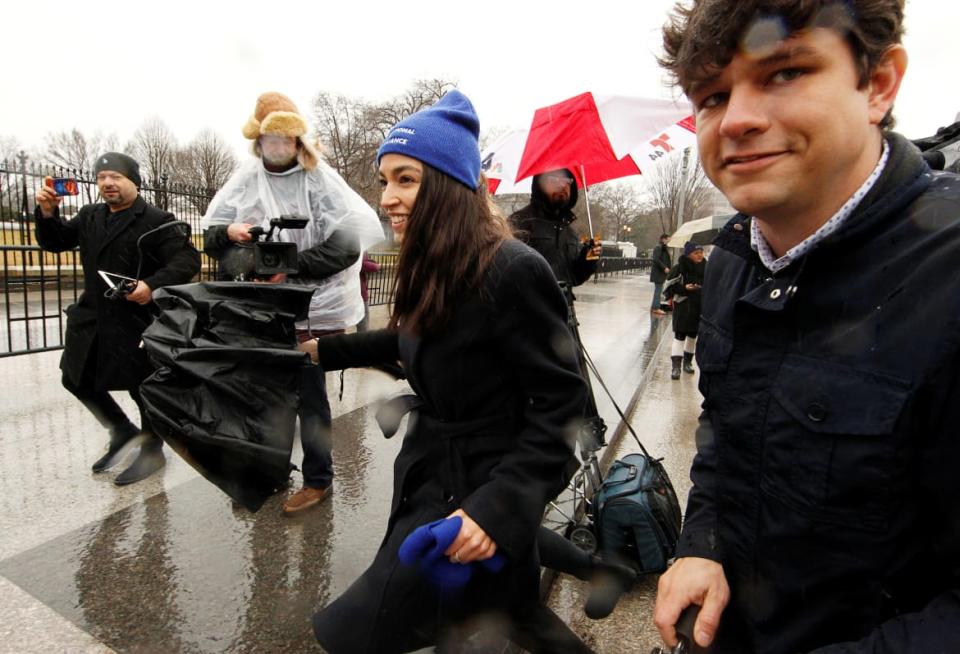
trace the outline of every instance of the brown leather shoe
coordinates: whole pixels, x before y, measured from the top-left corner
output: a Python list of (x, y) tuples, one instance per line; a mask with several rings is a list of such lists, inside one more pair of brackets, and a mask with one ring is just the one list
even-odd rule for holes
[(651, 313), (658, 316), (663, 316), (667, 315), (666, 312), (660, 309), (653, 309), (652, 308)]
[(292, 515), (310, 508), (319, 504), (329, 495), (330, 488), (318, 488), (304, 487), (292, 495), (283, 503), (282, 510), (285, 515)]

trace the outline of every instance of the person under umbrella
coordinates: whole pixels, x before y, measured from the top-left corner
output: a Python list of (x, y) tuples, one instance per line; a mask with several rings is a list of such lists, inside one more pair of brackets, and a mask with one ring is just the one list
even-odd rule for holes
[(672, 364), (671, 379), (678, 380), (681, 375), (681, 361), (683, 371), (690, 374), (695, 373), (692, 364), (695, 351), (701, 311), (701, 291), (706, 267), (706, 263), (702, 246), (689, 240), (684, 246), (684, 253), (670, 272), (665, 283), (664, 294), (666, 298), (673, 298), (674, 306), (672, 322), (673, 322), (674, 339), (671, 351), (671, 360)]

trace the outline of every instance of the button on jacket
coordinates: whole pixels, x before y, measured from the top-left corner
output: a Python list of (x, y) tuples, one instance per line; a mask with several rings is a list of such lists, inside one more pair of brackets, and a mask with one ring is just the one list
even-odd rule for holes
[(691, 476), (694, 483), (677, 556), (699, 556), (722, 562), (733, 595), (721, 619), (717, 651), (792, 654), (799, 652), (948, 652), (960, 647), (960, 453), (960, 273), (960, 176), (931, 172), (915, 148), (898, 135), (889, 135), (890, 159), (881, 177), (845, 225), (802, 259), (774, 275), (764, 268), (749, 244), (748, 218), (738, 214), (720, 233), (706, 276), (697, 356), (704, 402)]

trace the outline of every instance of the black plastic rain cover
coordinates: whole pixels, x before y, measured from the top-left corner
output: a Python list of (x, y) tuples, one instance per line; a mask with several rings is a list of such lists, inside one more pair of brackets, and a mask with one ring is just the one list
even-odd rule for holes
[(143, 334), (143, 344), (158, 369), (141, 385), (142, 396), (154, 431), (193, 467), (243, 507), (256, 512), (268, 497), (287, 483), (299, 396), (299, 381), (302, 368), (310, 363), (307, 355), (296, 350), (295, 321), (305, 319), (313, 289), (290, 285), (221, 282), (189, 284), (158, 289), (153, 296), (161, 314)]

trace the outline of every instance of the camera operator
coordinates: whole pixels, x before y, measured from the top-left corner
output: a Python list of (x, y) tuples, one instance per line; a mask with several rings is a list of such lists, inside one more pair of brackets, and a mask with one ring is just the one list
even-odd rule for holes
[[(323, 334), (338, 333), (361, 321), (364, 311), (359, 282), (360, 252), (384, 238), (376, 213), (325, 163), (307, 139), (308, 124), (292, 101), (281, 93), (269, 92), (258, 97), (254, 113), (242, 130), (245, 137), (252, 140), (254, 158), (239, 167), (212, 201), (202, 221), (206, 253), (220, 261), (223, 277), (232, 278), (243, 272), (249, 279), (253, 270), (236, 270), (235, 260), (252, 261), (252, 257), (234, 257), (253, 241), (252, 228), (270, 229), (270, 220), (287, 214), (309, 219), (304, 229), (283, 229), (276, 238), (297, 244), (296, 274), (276, 274), (262, 281), (301, 284), (315, 288), (307, 321), (297, 324), (297, 337), (300, 343)], [(300, 431), (303, 450), (303, 487), (284, 502), (283, 511), (287, 516), (319, 504), (327, 496), (333, 477), (330, 438), (331, 417), (323, 372), (313, 368), (305, 371), (301, 384)]]
[[(109, 394), (109, 390), (127, 390), (139, 408), (145, 440), (135, 461), (114, 480), (117, 485), (129, 484), (145, 478), (165, 465), (160, 438), (151, 433), (138, 388), (151, 371), (145, 352), (139, 346), (141, 335), (152, 320), (148, 307), (156, 288), (189, 282), (200, 270), (200, 256), (190, 240), (174, 227), (151, 234), (147, 233), (175, 220), (174, 215), (148, 204), (139, 194), (141, 183), (138, 163), (127, 155), (109, 151), (98, 158), (95, 170), (97, 186), (103, 202), (82, 207), (75, 217), (66, 221), (59, 214), (60, 198), (46, 185), (36, 192), (36, 232), (39, 245), (46, 251), (63, 252), (79, 246), (84, 278), (84, 290), (76, 303), (68, 307), (65, 349), (60, 363), (63, 387), (75, 395), (111, 434), (107, 452), (91, 466), (94, 473), (101, 472), (114, 465), (122, 448), (140, 432)], [(104, 296), (111, 290), (99, 276), (100, 271), (137, 279), (131, 291)]]

